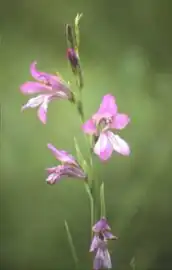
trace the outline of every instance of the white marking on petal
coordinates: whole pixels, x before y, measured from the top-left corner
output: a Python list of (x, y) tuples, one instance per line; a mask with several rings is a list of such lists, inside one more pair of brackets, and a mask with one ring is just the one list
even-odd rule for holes
[(94, 152), (98, 155), (102, 154), (100, 153), (103, 152), (104, 152), (107, 146), (107, 140), (108, 142), (107, 135), (103, 133), (101, 133), (99, 137), (97, 142), (96, 143), (94, 147)]
[(39, 95), (39, 96), (29, 99), (27, 103), (26, 104), (22, 106), (22, 110), (29, 108), (35, 108), (42, 104), (43, 100), (44, 102), (45, 96), (46, 95)]
[(112, 145), (114, 150), (119, 153), (123, 155), (127, 155), (126, 156), (130, 154), (130, 148), (126, 141), (122, 139), (119, 135), (116, 135), (109, 131), (106, 133), (108, 134), (108, 138)]

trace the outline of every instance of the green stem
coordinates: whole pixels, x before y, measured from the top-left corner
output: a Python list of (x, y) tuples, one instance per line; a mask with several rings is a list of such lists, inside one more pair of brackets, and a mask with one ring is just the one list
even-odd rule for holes
[[(90, 201), (91, 221), (91, 238), (92, 236), (92, 227), (95, 222), (96, 218), (95, 214), (96, 212), (96, 196), (94, 187), (93, 182), (93, 163), (91, 149), (92, 147), (91, 142), (89, 139), (88, 135), (84, 134), (86, 141), (88, 149), (89, 164), (89, 168), (88, 183), (86, 186), (86, 190)], [(81, 124), (84, 124), (85, 120), (85, 118), (83, 106), (81, 90), (79, 86), (78, 84), (79, 92), (76, 99), (76, 105), (78, 113), (80, 118)]]

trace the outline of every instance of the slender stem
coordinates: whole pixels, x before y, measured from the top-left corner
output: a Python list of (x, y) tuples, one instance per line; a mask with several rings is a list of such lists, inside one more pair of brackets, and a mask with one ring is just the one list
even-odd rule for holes
[[(96, 197), (94, 185), (93, 176), (93, 164), (91, 148), (92, 148), (91, 142), (89, 139), (88, 135), (87, 135), (84, 133), (88, 149), (89, 165), (89, 176), (88, 174), (89, 179), (88, 186), (87, 184), (86, 188), (90, 202), (91, 220), (91, 238), (92, 236), (92, 227), (95, 222), (96, 218)], [(85, 120), (84, 107), (83, 109), (82, 95), (81, 90), (79, 86), (79, 84), (77, 84), (77, 85), (79, 89), (79, 93), (77, 94), (76, 103), (77, 110), (80, 118), (81, 124), (84, 124)]]

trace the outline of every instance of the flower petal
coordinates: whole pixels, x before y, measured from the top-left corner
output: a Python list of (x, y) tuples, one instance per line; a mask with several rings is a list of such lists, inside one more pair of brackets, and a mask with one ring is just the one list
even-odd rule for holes
[(44, 102), (45, 96), (46, 95), (39, 95), (39, 96), (29, 99), (27, 103), (26, 104), (22, 106), (22, 110), (29, 108), (35, 108), (42, 104), (43, 100)]
[(115, 97), (110, 94), (108, 94), (104, 96), (100, 105), (99, 109), (96, 114), (93, 115), (93, 120), (94, 120), (98, 123), (99, 123), (101, 119), (106, 118), (104, 119), (109, 118), (110, 118), (116, 115), (117, 111), (117, 106), (115, 102)]
[(112, 132), (108, 131), (107, 134), (108, 132), (108, 137), (110, 142), (111, 142), (112, 145), (114, 150), (119, 153), (123, 155), (128, 156), (130, 153), (130, 148), (126, 141), (125, 141), (118, 135), (113, 134)]
[(33, 82), (29, 81), (27, 82), (22, 85), (21, 85), (20, 89), (23, 94), (33, 94), (47, 91), (47, 92), (52, 90), (52, 87), (46, 85), (38, 82)]
[(55, 172), (57, 167), (56, 165), (55, 167), (47, 168), (46, 171), (50, 174)]
[(112, 145), (108, 139), (107, 135), (105, 134), (107, 133), (101, 133), (98, 140), (95, 145), (94, 148), (95, 155), (96, 153), (100, 158), (100, 159), (105, 161), (106, 160), (110, 158), (112, 154), (113, 150), (113, 149)]
[(114, 119), (113, 122), (110, 127), (116, 129), (120, 129), (118, 130), (125, 128), (128, 124), (130, 121), (130, 119), (128, 115), (124, 114), (122, 114), (118, 113), (113, 119)]
[(92, 228), (93, 232), (99, 233), (100, 232), (104, 231), (105, 230), (109, 230), (107, 231), (111, 230), (111, 229), (108, 224), (107, 219), (103, 217), (104, 218), (102, 218), (95, 224), (94, 225)]
[(47, 183), (52, 185), (53, 184), (54, 184), (61, 179), (61, 175), (57, 173), (53, 173), (49, 174), (49, 175), (46, 180)]
[(35, 60), (32, 64), (31, 62), (30, 68), (30, 72), (33, 78), (38, 81), (45, 83), (47, 82), (47, 75), (49, 78), (50, 74), (43, 72), (38, 71), (36, 67), (37, 63)]
[(109, 231), (105, 231), (104, 230), (103, 235), (106, 240), (114, 240), (118, 238), (116, 237)]
[(47, 169), (48, 174), (49, 174), (46, 180), (47, 183), (50, 184), (54, 184), (60, 180), (65, 177), (62, 173), (64, 169), (64, 165), (58, 165), (58, 166), (50, 168)]
[(48, 97), (49, 99), (48, 95), (47, 98), (46, 96), (43, 102), (40, 106), (38, 110), (38, 117), (43, 124), (46, 124), (47, 116), (47, 112), (49, 100)]
[(72, 165), (58, 165), (57, 167), (49, 168), (47, 169), (48, 173), (50, 173), (47, 179), (47, 182), (51, 184), (53, 184), (63, 178), (77, 178), (86, 179), (87, 176), (81, 168), (78, 168)]
[(89, 120), (85, 122), (82, 126), (83, 131), (88, 134), (92, 135), (96, 133), (96, 127), (92, 119), (89, 119)]
[(98, 247), (98, 249), (96, 255), (94, 259), (93, 268), (94, 270), (107, 269), (111, 269), (112, 267), (112, 265), (110, 255), (108, 250), (105, 244), (104, 242), (103, 244), (103, 240), (99, 249)]
[(56, 76), (45, 72), (41, 72), (36, 69), (36, 61), (35, 61), (31, 64), (30, 69), (30, 71), (33, 78), (38, 81), (42, 83), (48, 87), (48, 86), (52, 88), (50, 89), (55, 92), (62, 91), (68, 99), (72, 99), (72, 93), (70, 89), (69, 84), (64, 81), (60, 76)]
[(71, 165), (64, 165), (64, 168), (62, 172), (60, 173), (63, 175), (70, 178), (76, 178), (87, 179), (87, 175), (85, 173), (82, 169), (82, 168)]
[(53, 154), (56, 158), (58, 160), (65, 163), (73, 164), (77, 166), (78, 166), (78, 164), (73, 156), (68, 153), (68, 152), (61, 150), (57, 150), (53, 145), (49, 143), (48, 145), (47, 145), (50, 150), (51, 150)]
[(98, 236), (94, 236), (91, 243), (90, 247), (89, 252), (93, 252), (98, 248), (99, 242), (99, 237)]

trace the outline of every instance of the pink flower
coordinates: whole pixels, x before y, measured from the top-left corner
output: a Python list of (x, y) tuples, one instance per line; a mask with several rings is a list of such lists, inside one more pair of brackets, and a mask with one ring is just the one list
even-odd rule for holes
[(96, 236), (95, 239), (94, 246), (91, 250), (90, 248), (90, 252), (95, 252), (95, 255), (93, 263), (93, 268), (94, 270), (107, 269), (111, 269), (112, 267), (111, 259), (110, 256), (107, 245), (107, 240), (102, 237)]
[(112, 230), (111, 229), (110, 226), (109, 226), (106, 218), (104, 217), (103, 217), (93, 225), (92, 230), (93, 232), (97, 233), (102, 232), (107, 230), (108, 231)]
[(98, 110), (92, 117), (92, 118), (85, 122), (82, 128), (85, 133), (92, 135), (94, 135), (97, 140), (94, 147), (94, 152), (99, 156), (101, 160), (106, 160), (110, 158), (112, 154), (113, 150), (121, 154), (126, 156), (130, 154), (130, 148), (128, 144), (118, 135), (111, 132), (111, 129), (120, 130), (126, 127), (130, 121), (128, 115), (124, 114), (118, 113), (118, 109), (116, 104), (115, 99), (111, 94), (108, 94), (103, 97), (102, 102)]
[(26, 95), (39, 94), (39, 95), (28, 100), (26, 104), (22, 106), (22, 111), (25, 109), (30, 108), (34, 108), (39, 107), (38, 112), (38, 116), (41, 122), (45, 124), (46, 122), (46, 118), (48, 106), (49, 102), (56, 99), (60, 100), (61, 99), (65, 99), (73, 101), (73, 95), (69, 87), (69, 84), (64, 81), (61, 77), (57, 75), (53, 75), (43, 72), (38, 71), (36, 68), (36, 62), (33, 62), (30, 67), (30, 71), (32, 76), (36, 81), (29, 81), (21, 85), (20, 89), (22, 93)]
[(63, 164), (53, 167), (47, 169), (48, 175), (47, 180), (46, 178), (47, 183), (52, 184), (53, 184), (57, 183), (60, 179), (65, 178), (74, 178), (87, 179), (87, 176), (74, 157), (67, 152), (63, 150), (57, 150), (52, 144), (48, 144), (48, 148), (52, 151), (53, 154), (56, 158), (58, 160)]
[(97, 241), (97, 240), (100, 236), (104, 238), (102, 239), (111, 240), (116, 240), (119, 238), (115, 236), (111, 233), (111, 229), (108, 223), (106, 218), (104, 217), (103, 217), (93, 225), (92, 230), (95, 234), (95, 235), (92, 240), (92, 242), (90, 248), (90, 252), (94, 251), (96, 249)]
[(118, 238), (111, 233), (111, 229), (109, 225), (108, 224), (107, 219), (104, 217), (103, 217), (93, 225), (92, 229), (95, 234), (92, 239), (92, 240), (89, 251), (91, 252), (95, 252), (93, 267), (94, 270), (104, 269), (108, 269), (112, 268), (111, 260), (109, 252), (107, 246), (108, 240), (117, 240)]

